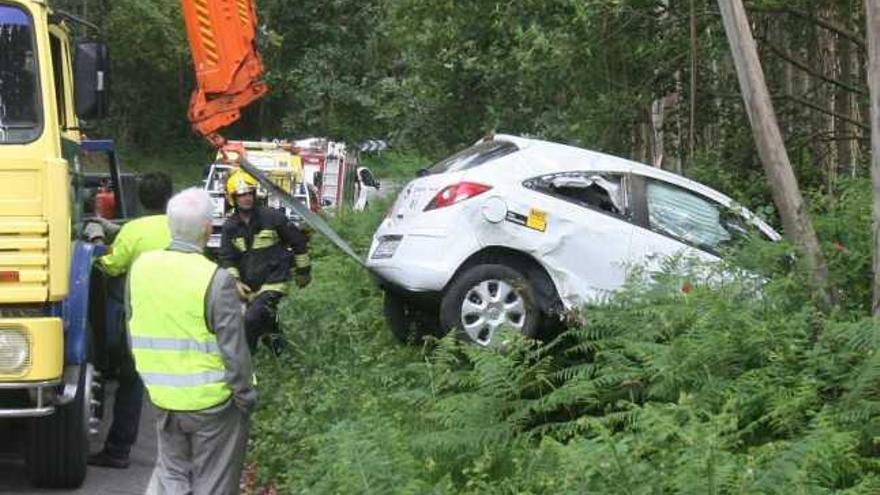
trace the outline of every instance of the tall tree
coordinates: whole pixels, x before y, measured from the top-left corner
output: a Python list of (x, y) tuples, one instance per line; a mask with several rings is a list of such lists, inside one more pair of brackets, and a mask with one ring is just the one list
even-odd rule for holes
[(689, 106), (688, 146), (687, 153), (687, 161), (688, 165), (693, 163), (695, 152), (695, 135), (697, 80), (697, 63), (698, 49), (697, 18), (696, 13), (695, 0), (689, 0), (689, 35), (690, 63)]
[(880, 315), (880, 0), (865, 0), (866, 8), (868, 47), (868, 80), (870, 91), (871, 141), (872, 148), (871, 171), (873, 195), (873, 224), (872, 228), (874, 252), (873, 257), (873, 272), (874, 276), (873, 291), (873, 313), (875, 317)]
[(729, 41), (745, 105), (764, 170), (769, 181), (774, 201), (779, 211), (786, 235), (803, 251), (809, 264), (813, 283), (819, 297), (827, 305), (831, 303), (827, 265), (805, 205), (781, 135), (752, 34), (742, 0), (718, 0), (726, 33)]

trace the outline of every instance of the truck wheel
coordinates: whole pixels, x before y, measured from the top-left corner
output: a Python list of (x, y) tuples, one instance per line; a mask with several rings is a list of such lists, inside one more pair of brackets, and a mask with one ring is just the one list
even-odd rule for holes
[(393, 292), (386, 291), (384, 295), (383, 310), (386, 322), (395, 338), (402, 343), (420, 343), (425, 336), (435, 334), (438, 324), (435, 312), (433, 316), (430, 312), (412, 304)]
[(92, 414), (91, 402), (93, 381), (93, 369), (91, 364), (86, 364), (81, 371), (76, 395), (73, 401), (63, 406), (59, 406), (52, 415), (35, 419), (31, 422), (26, 457), (28, 475), (32, 483), (37, 487), (70, 489), (80, 487), (85, 479), (89, 449), (89, 424)]
[(485, 346), (496, 345), (496, 333), (503, 327), (509, 328), (530, 337), (535, 337), (540, 327), (542, 315), (538, 306), (534, 287), (520, 271), (510, 266), (499, 264), (484, 264), (471, 267), (457, 277), (451, 284), (443, 296), (440, 313), (441, 323), (444, 329), (455, 329), (457, 336), (463, 340)]

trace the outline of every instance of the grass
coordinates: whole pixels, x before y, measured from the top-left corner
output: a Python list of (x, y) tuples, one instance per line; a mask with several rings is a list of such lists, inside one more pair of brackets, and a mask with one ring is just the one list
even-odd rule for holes
[(387, 151), (381, 153), (370, 155), (363, 155), (363, 162), (367, 166), (381, 179), (386, 178), (394, 180), (408, 180), (414, 178), (417, 170), (431, 166), (431, 161), (417, 154), (399, 151)]
[(205, 166), (211, 163), (213, 156), (213, 152), (206, 148), (179, 148), (181, 149), (165, 150), (155, 153), (123, 149), (119, 153), (120, 164), (123, 172), (133, 172), (138, 174), (161, 171), (170, 174), (174, 182), (175, 190), (180, 190), (194, 186), (200, 187)]

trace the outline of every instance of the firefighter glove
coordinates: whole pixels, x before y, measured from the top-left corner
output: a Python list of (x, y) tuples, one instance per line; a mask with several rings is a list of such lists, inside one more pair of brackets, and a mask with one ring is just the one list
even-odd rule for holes
[(305, 288), (311, 281), (311, 268), (309, 255), (305, 253), (303, 254), (298, 254), (294, 256), (295, 267), (292, 274), (294, 281), (299, 288)]
[(92, 242), (99, 243), (103, 243), (105, 237), (105, 233), (103, 227), (99, 223), (93, 222), (89, 222), (84, 226), (83, 231), (83, 236), (87, 241)]
[(121, 226), (109, 220), (99, 216), (93, 219), (100, 224), (106, 234), (112, 238), (116, 235), (121, 228)]
[(246, 284), (236, 279), (236, 287), (239, 295), (241, 299), (245, 300), (249, 299), (252, 292), (252, 289)]

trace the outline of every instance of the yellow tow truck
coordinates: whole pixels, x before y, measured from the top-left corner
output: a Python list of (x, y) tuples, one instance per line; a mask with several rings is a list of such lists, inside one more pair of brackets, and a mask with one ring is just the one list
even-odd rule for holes
[[(73, 42), (70, 28), (75, 25), (96, 29), (87, 22), (51, 9), (49, 0), (0, 0), (0, 440), (0, 451), (7, 443), (10, 432), (24, 431), (28, 435), (24, 443), (28, 475), (35, 485), (57, 488), (79, 487), (85, 478), (89, 433), (100, 419), (101, 404), (96, 369), (112, 369), (112, 358), (122, 334), (117, 281), (106, 280), (91, 266), (103, 248), (78, 239), (91, 210), (98, 211), (98, 190), (102, 212), (107, 210), (109, 191), (123, 218), (133, 212), (117, 163), (112, 141), (83, 140), (82, 124), (103, 117), (107, 110), (109, 57), (105, 44), (93, 41)], [(188, 117), (195, 131), (220, 149), (240, 152), (238, 166), (254, 176), (271, 196), (323, 234), (361, 264), (362, 260), (328, 225), (295, 196), (293, 177), (286, 182), (250, 162), (245, 147), (228, 146), (219, 131), (239, 119), (241, 110), (267, 93), (262, 62), (256, 50), (257, 21), (254, 0), (180, 0), (196, 73), (197, 87), (192, 96)], [(80, 158), (83, 153), (109, 155), (109, 170), (97, 185)]]
[[(86, 142), (81, 133), (81, 123), (102, 117), (107, 108), (106, 74), (109, 63), (106, 46), (97, 42), (73, 43), (69, 28), (77, 19), (51, 10), (45, 0), (0, 0), (0, 436), (5, 444), (12, 432), (23, 431), (27, 471), (34, 485), (69, 489), (84, 482), (90, 430), (96, 426), (99, 405), (94, 367), (102, 340), (94, 335), (92, 327), (107, 327), (96, 322), (106, 309), (96, 302), (92, 260), (100, 254), (100, 247), (76, 239), (88, 209), (89, 184), (78, 157), (84, 149), (112, 151), (112, 142)], [(122, 204), (118, 167), (111, 170), (115, 199)]]

